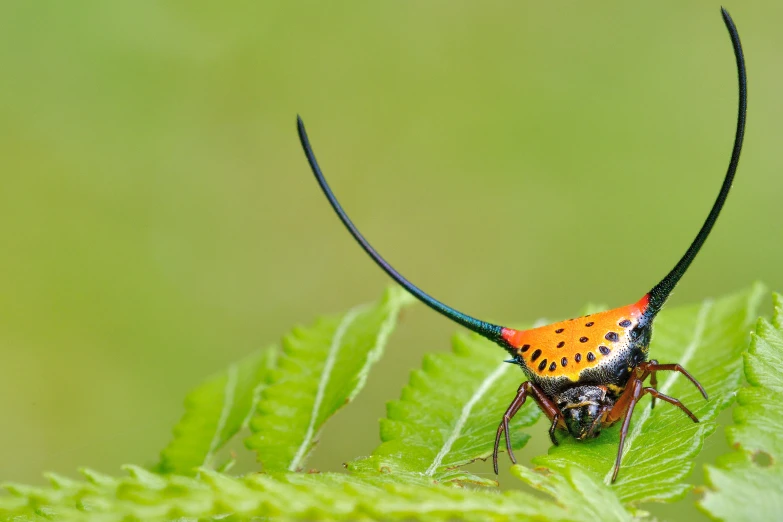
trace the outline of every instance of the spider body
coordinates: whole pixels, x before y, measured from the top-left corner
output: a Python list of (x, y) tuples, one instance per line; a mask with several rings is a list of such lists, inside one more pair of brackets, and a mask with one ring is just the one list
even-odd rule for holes
[(513, 361), (521, 366), (528, 378), (548, 395), (554, 397), (575, 386), (584, 385), (604, 385), (614, 394), (619, 395), (625, 387), (632, 368), (646, 361), (653, 322), (644, 315), (650, 297), (646, 296), (638, 302), (627, 306), (527, 330), (502, 329), (502, 337), (514, 354)]
[[(602, 428), (622, 421), (619, 446), (612, 481), (616, 479), (619, 470), (623, 447), (635, 406), (643, 395), (652, 395), (652, 407), (660, 399), (680, 409), (696, 423), (698, 419), (680, 401), (656, 391), (658, 370), (680, 372), (695, 385), (707, 400), (705, 389), (679, 364), (660, 364), (648, 357), (654, 319), (708, 237), (726, 200), (737, 168), (744, 134), (747, 93), (744, 59), (738, 33), (728, 13), (720, 9), (732, 43), (738, 72), (739, 102), (734, 144), (729, 165), (718, 195), (703, 225), (683, 256), (664, 278), (639, 300), (631, 305), (527, 330), (517, 330), (483, 321), (454, 309), (429, 295), (401, 275), (366, 240), (346, 214), (322, 174), (301, 119), (297, 119), (299, 138), (315, 178), (338, 217), (366, 253), (393, 279), (430, 308), (499, 345), (513, 357), (508, 362), (518, 364), (528, 379), (520, 385), (497, 429), (493, 454), (494, 469), (497, 474), (500, 441), (505, 434), (505, 445), (511, 461), (515, 463), (509, 433), (509, 422), (530, 396), (551, 421), (550, 434), (553, 443), (557, 445), (556, 430), (566, 430), (579, 441), (599, 436)], [(650, 386), (643, 384), (649, 376)]]
[[(514, 357), (506, 362), (518, 364), (529, 379), (520, 388), (498, 429), (495, 448), (495, 466), (497, 472), (497, 452), (501, 436), (505, 431), (508, 451), (511, 453), (507, 422), (523, 404), (527, 396), (531, 395), (551, 421), (550, 438), (555, 445), (559, 444), (554, 432), (559, 428), (567, 431), (579, 441), (597, 437), (603, 427), (613, 425), (624, 416), (629, 418), (633, 410), (630, 399), (636, 391), (625, 394), (627, 387), (637, 387), (650, 374), (655, 385), (655, 372), (662, 370), (677, 371), (684, 374), (707, 398), (707, 394), (698, 382), (679, 365), (661, 365), (656, 361), (647, 361), (655, 314), (650, 307), (650, 294), (646, 294), (642, 299), (631, 305), (527, 330), (501, 329), (501, 336)], [(677, 400), (659, 393), (653, 388), (641, 388), (640, 394), (649, 393), (678, 407), (696, 422), (695, 416)]]
[(541, 406), (553, 423), (549, 434), (554, 444), (558, 443), (554, 433), (557, 428), (564, 429), (580, 441), (598, 436), (602, 427), (614, 423), (607, 415), (624, 391), (635, 368), (647, 361), (652, 330), (652, 320), (644, 314), (648, 308), (649, 296), (645, 295), (638, 303), (619, 308), (526, 330), (502, 329), (502, 338), (516, 354), (509, 362), (518, 364), (529, 379), (553, 404)]

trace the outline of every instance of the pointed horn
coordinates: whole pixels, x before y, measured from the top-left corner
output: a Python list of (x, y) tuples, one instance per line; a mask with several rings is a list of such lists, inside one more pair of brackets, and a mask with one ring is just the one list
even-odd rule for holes
[(353, 237), (382, 270), (414, 296), (434, 310), (463, 326), (495, 342), (505, 345), (502, 339), (502, 327), (480, 320), (458, 311), (431, 297), (396, 271), (369, 243), (350, 220), (331, 190), (322, 173), (310, 144), (302, 119), (297, 116), (297, 127), (300, 141), (313, 173), (316, 179), (337, 215)]
[(739, 88), (739, 104), (735, 138), (730, 162), (722, 185), (715, 202), (704, 223), (692, 243), (683, 256), (675, 266), (649, 293), (649, 302), (648, 315), (655, 315), (660, 309), (701, 248), (712, 229), (723, 207), (732, 184), (739, 160), (744, 134), (746, 118), (747, 92), (745, 63), (739, 35), (732, 19), (725, 9), (721, 7), (721, 12), (732, 43), (736, 60)]

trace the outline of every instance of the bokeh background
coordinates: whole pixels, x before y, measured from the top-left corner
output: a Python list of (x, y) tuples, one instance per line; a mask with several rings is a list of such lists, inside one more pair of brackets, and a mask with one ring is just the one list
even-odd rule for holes
[[(41, 483), (44, 469), (70, 474), (81, 465), (116, 474), (121, 463), (152, 463), (168, 440), (186, 392), (205, 377), (255, 349), (277, 341), (291, 326), (377, 298), (388, 282), (340, 226), (311, 177), (295, 135), (295, 114), (301, 113), (327, 176), (353, 219), (395, 266), (427, 291), (469, 314), (506, 323), (570, 316), (590, 300), (616, 307), (636, 299), (668, 271), (692, 239), (713, 201), (728, 161), (735, 126), (737, 86), (731, 45), (715, 2), (447, 2), (10, 2), (0, 4), (0, 354), (0, 478)], [(758, 280), (782, 289), (783, 87), (783, 4), (770, 0), (727, 4), (741, 32), (749, 71), (749, 116), (746, 143), (734, 188), (713, 235), (672, 299), (672, 306), (733, 291)], [(447, 351), (455, 326), (420, 305), (408, 312), (359, 399), (330, 422), (310, 465), (331, 470), (376, 446), (385, 402), (394, 399), (426, 351)], [(708, 457), (726, 449), (720, 432), (707, 442)], [(532, 438), (525, 460), (549, 445), (544, 435)], [(686, 515), (680, 509), (660, 512), (675, 519)]]

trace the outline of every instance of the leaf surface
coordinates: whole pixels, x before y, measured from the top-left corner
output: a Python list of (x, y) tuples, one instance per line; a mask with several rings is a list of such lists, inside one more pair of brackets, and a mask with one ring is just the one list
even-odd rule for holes
[[(309, 452), (324, 421), (358, 392), (408, 296), (392, 289), (379, 304), (356, 309), (341, 317), (323, 320), (309, 329), (298, 329), (284, 340), (284, 353), (274, 362), (272, 352), (258, 353), (208, 381), (188, 396), (188, 408), (164, 457), (170, 473), (161, 474), (128, 465), (128, 476), (116, 478), (85, 470), (83, 481), (50, 474), (51, 487), (5, 484), (8, 495), (0, 496), (0, 518), (19, 520), (241, 520), (260, 518), (355, 520), (359, 519), (631, 521), (638, 501), (674, 499), (690, 487), (681, 483), (717, 412), (728, 404), (738, 384), (744, 337), (763, 290), (757, 287), (745, 293), (691, 307), (667, 310), (657, 320), (651, 355), (664, 362), (684, 362), (711, 393), (711, 402), (699, 404), (698, 392), (680, 377), (659, 376), (659, 389), (681, 399), (706, 421), (696, 426), (671, 406), (662, 403), (652, 412), (641, 404), (631, 428), (632, 441), (617, 485), (607, 484), (616, 449), (617, 429), (609, 429), (596, 440), (578, 444), (561, 435), (563, 444), (533, 461), (548, 470), (512, 466), (512, 473), (550, 498), (524, 492), (454, 487), (464, 482), (490, 483), (458, 470), (459, 465), (490, 456), (498, 421), (524, 377), (515, 366), (500, 362), (503, 352), (477, 336), (458, 335), (452, 353), (426, 356), (422, 369), (414, 372), (399, 401), (390, 403), (381, 427), (382, 443), (370, 457), (350, 463), (351, 474), (286, 472)], [(727, 519), (759, 519), (776, 516), (783, 505), (777, 494), (783, 486), (778, 460), (782, 450), (779, 393), (783, 391), (781, 301), (777, 296), (774, 324), (760, 322), (745, 368), (752, 386), (742, 391), (731, 440), (742, 447), (708, 475), (714, 491), (705, 498), (704, 508), (730, 514)], [(192, 463), (209, 455), (245, 423), (259, 392), (255, 432), (248, 445), (259, 450), (267, 470), (281, 471), (234, 477), (201, 466), (194, 477)], [(518, 428), (532, 424), (540, 414), (531, 400), (511, 423), (515, 449), (528, 439)], [(764, 504), (746, 502), (759, 495), (766, 496)], [(756, 462), (761, 454), (771, 462)]]
[[(510, 520), (593, 522), (598, 519), (608, 522), (629, 522), (631, 518), (614, 499), (604, 497), (594, 486), (601, 483), (581, 469), (569, 470), (564, 480), (553, 483), (551, 492), (557, 501), (520, 492), (451, 487), (433, 483), (425, 477), (408, 474), (391, 474), (353, 475), (333, 473), (313, 474), (294, 473), (254, 474), (243, 477), (235, 477), (204, 469), (197, 478), (172, 474), (159, 475), (135, 466), (126, 466), (127, 476), (116, 478), (83, 469), (84, 480), (75, 480), (50, 474), (50, 487), (36, 487), (11, 484), (3, 485), (10, 495), (0, 497), (0, 516), (15, 520), (52, 520), (117, 522), (131, 520), (142, 520), (150, 522), (181, 520), (246, 520), (260, 518), (307, 520)], [(584, 498), (590, 498), (589, 509), (585, 509)]]
[(530, 486), (551, 496), (562, 504), (579, 513), (579, 517), (588, 520), (602, 520), (630, 521), (634, 519), (620, 501), (613, 489), (603, 483), (602, 477), (576, 466), (564, 469), (562, 473), (541, 473), (520, 465), (512, 466), (512, 473)]
[[(501, 348), (477, 335), (460, 333), (454, 337), (452, 353), (426, 355), (421, 369), (412, 372), (409, 383), (403, 390), (401, 399), (387, 404), (387, 417), (381, 420), (381, 444), (370, 457), (351, 462), (348, 466), (350, 470), (418, 473), (435, 481), (459, 480), (480, 483), (496, 483), (459, 471), (458, 466), (491, 456), (497, 427), (505, 411), (525, 377), (518, 366), (502, 362), (508, 356)], [(540, 411), (531, 400), (520, 410), (511, 423), (512, 447), (516, 450), (522, 448), (529, 438), (520, 428), (530, 426), (539, 418)], [(508, 459), (502, 453), (499, 458)]]
[[(663, 310), (655, 322), (649, 357), (663, 363), (681, 363), (705, 388), (711, 398), (706, 402), (697, 389), (683, 376), (673, 372), (660, 372), (658, 378), (658, 390), (680, 400), (702, 421), (696, 425), (675, 406), (658, 401), (655, 408), (651, 410), (649, 398), (640, 402), (632, 418), (619, 476), (612, 488), (623, 503), (634, 504), (639, 502), (672, 500), (682, 496), (692, 487), (682, 481), (693, 467), (692, 460), (701, 449), (704, 438), (715, 430), (714, 420), (718, 413), (730, 404), (741, 381), (741, 354), (747, 345), (748, 331), (754, 320), (764, 289), (759, 284), (748, 291), (697, 305)], [(559, 471), (575, 466), (581, 466), (602, 477), (609, 486), (619, 439), (619, 423), (591, 441), (579, 442), (561, 433), (559, 446), (552, 446), (547, 454), (533, 459), (535, 465)]]
[(245, 441), (248, 447), (256, 451), (266, 471), (298, 470), (302, 468), (308, 455), (316, 443), (320, 430), (329, 417), (355, 397), (363, 386), (371, 367), (380, 357), (402, 307), (414, 299), (406, 292), (397, 287), (389, 289), (378, 303), (354, 308), (342, 316), (319, 320), (310, 328), (296, 328), (283, 339), (283, 349), (272, 375), (272, 383), (262, 391), (262, 399), (250, 423), (253, 434)]
[(276, 356), (274, 347), (257, 352), (234, 364), (197, 387), (185, 398), (185, 413), (173, 430), (174, 438), (162, 452), (158, 471), (166, 473), (193, 474), (200, 467), (210, 468), (213, 456), (223, 445), (248, 424), (251, 415), (256, 409), (262, 390), (268, 383)]
[(744, 356), (744, 371), (749, 384), (738, 392), (738, 404), (733, 413), (735, 424), (726, 429), (728, 441), (737, 451), (722, 458), (717, 466), (706, 466), (706, 478), (709, 488), (699, 505), (702, 509), (716, 519), (738, 521), (779, 520), (783, 511), (783, 436), (783, 403), (780, 398), (783, 391), (783, 298), (777, 294), (773, 294), (774, 308), (772, 322), (763, 319), (759, 320), (748, 351)]

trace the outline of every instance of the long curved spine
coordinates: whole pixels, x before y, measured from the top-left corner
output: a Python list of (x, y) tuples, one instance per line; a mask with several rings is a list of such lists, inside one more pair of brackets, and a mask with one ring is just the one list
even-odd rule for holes
[(653, 316), (658, 313), (680, 279), (684, 274), (701, 248), (712, 229), (723, 207), (732, 184), (737, 167), (743, 142), (746, 118), (747, 94), (747, 87), (745, 63), (739, 35), (732, 19), (725, 8), (721, 8), (723, 19), (730, 36), (734, 51), (738, 73), (739, 93), (739, 101), (736, 133), (730, 162), (721, 188), (711, 210), (697, 235), (683, 256), (670, 272), (649, 292), (649, 302), (648, 315)]
[(297, 116), (297, 129), (301, 144), (313, 173), (322, 190), (339, 218), (354, 238), (382, 270), (414, 296), (434, 310), (463, 326), (493, 341), (505, 346), (502, 336), (503, 327), (480, 320), (456, 310), (429, 295), (408, 280), (397, 271), (376, 251), (359, 231), (344, 211), (325, 179), (316, 159), (310, 143), (301, 117)]

